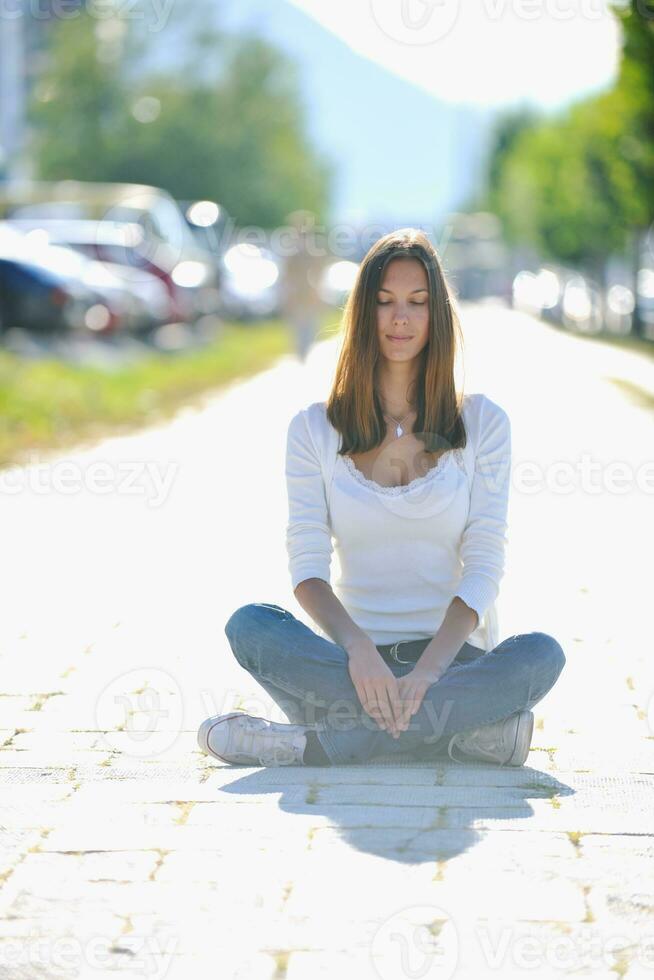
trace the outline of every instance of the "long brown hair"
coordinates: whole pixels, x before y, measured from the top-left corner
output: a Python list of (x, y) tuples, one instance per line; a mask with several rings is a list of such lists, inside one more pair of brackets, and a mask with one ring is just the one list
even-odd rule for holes
[(386, 436), (387, 428), (376, 385), (377, 371), (380, 354), (377, 327), (377, 293), (381, 285), (386, 267), (395, 258), (416, 258), (422, 262), (427, 274), (429, 286), (429, 317), (428, 340), (420, 355), (421, 360), (416, 379), (416, 419), (412, 429), (430, 454), (466, 446), (466, 434), (462, 416), (462, 396), (458, 400), (454, 378), (456, 348), (455, 329), (462, 344), (462, 333), (451, 290), (445, 278), (437, 252), (425, 234), (416, 228), (405, 228), (387, 234), (374, 243), (361, 263), (355, 283), (347, 299), (343, 314), (343, 342), (326, 408), (328, 420), (342, 435), (340, 454), (365, 452), (380, 446)]

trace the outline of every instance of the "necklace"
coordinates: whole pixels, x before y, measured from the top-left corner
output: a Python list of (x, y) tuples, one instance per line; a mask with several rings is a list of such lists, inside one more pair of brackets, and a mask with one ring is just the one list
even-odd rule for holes
[(399, 439), (404, 433), (401, 423), (413, 413), (411, 411), (399, 421), (393, 417), (384, 413), (384, 416), (392, 421), (396, 424), (396, 435)]

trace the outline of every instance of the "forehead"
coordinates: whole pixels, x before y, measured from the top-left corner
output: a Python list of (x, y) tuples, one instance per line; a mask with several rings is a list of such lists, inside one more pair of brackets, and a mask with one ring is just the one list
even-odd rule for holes
[(385, 269), (380, 285), (394, 289), (396, 285), (409, 289), (415, 289), (419, 287), (428, 288), (428, 277), (423, 263), (414, 258), (393, 259)]

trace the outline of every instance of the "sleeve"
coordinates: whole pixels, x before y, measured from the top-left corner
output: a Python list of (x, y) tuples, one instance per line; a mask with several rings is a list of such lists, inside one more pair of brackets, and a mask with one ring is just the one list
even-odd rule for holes
[(288, 501), (288, 521), (286, 531), (286, 544), (293, 591), (301, 581), (313, 577), (321, 578), (330, 584), (330, 566), (333, 549), (331, 530), (329, 524), (324, 483), (320, 461), (309, 429), (306, 410), (302, 410), (292, 418), (288, 428), (286, 451), (286, 478)]
[(479, 623), (499, 594), (499, 585), (504, 573), (508, 506), (511, 471), (511, 427), (508, 415), (501, 407), (485, 398), (481, 411), (480, 432), (471, 491), (469, 514), (461, 539), (460, 556), (462, 563), (462, 576), (456, 593), (466, 604), (477, 612)]

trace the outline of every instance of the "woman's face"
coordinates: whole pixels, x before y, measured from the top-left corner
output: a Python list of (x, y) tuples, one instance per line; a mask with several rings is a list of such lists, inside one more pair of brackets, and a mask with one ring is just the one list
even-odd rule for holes
[[(415, 258), (393, 259), (386, 268), (376, 299), (378, 339), (382, 355), (392, 361), (409, 361), (420, 353), (428, 341), (429, 323), (429, 296), (427, 272), (422, 262)], [(408, 338), (396, 341), (391, 337)]]

